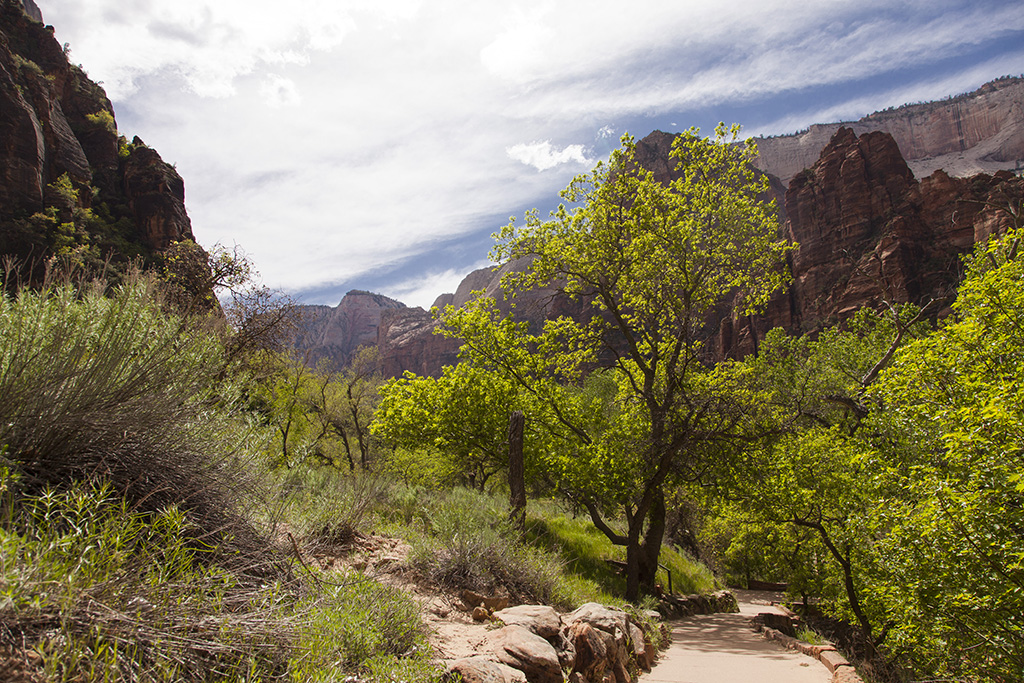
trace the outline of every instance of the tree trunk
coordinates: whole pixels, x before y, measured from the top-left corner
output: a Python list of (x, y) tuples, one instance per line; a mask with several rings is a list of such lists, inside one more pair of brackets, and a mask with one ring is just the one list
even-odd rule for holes
[(639, 582), (641, 590), (646, 594), (653, 595), (657, 594), (656, 583), (656, 576), (665, 529), (666, 509), (663, 492), (659, 489), (654, 496), (648, 516), (647, 530), (642, 543), (640, 557), (640, 571)]
[(509, 452), (510, 521), (513, 527), (521, 532), (525, 531), (525, 521), (527, 500), (525, 486), (525, 473), (523, 447), (524, 415), (522, 411), (515, 411), (510, 414), (508, 440)]
[[(659, 486), (653, 493), (650, 505), (646, 510), (638, 509), (630, 521), (626, 545), (627, 555), (626, 578), (626, 600), (636, 601), (642, 594), (656, 595), (656, 575), (662, 542), (664, 536), (666, 512), (663, 492)], [(647, 533), (642, 533), (646, 521)]]

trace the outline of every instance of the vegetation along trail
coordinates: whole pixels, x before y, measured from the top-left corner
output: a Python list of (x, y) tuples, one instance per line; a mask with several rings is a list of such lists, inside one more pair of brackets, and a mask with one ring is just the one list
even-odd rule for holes
[(740, 609), (740, 613), (720, 613), (688, 617), (673, 624), (671, 647), (665, 651), (652, 671), (641, 676), (639, 683), (745, 683), (752, 681), (763, 683), (827, 683), (833, 679), (828, 670), (813, 658), (798, 652), (787, 650), (751, 629), (748, 623), (750, 618), (762, 612), (777, 610), (764, 604), (757, 604), (754, 600), (758, 594), (747, 591), (735, 591)]

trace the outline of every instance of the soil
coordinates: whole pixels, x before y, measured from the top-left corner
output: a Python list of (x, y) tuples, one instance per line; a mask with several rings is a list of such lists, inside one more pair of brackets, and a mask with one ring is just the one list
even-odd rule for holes
[(361, 536), (342, 548), (326, 549), (313, 553), (313, 560), (323, 569), (335, 568), (339, 565), (358, 570), (382, 583), (401, 589), (419, 604), (429, 642), (440, 663), (452, 661), (484, 651), (488, 634), (493, 627), (492, 621), (475, 622), (456, 596), (444, 594), (418, 580), (408, 569), (408, 557), (412, 547), (400, 539), (371, 535)]

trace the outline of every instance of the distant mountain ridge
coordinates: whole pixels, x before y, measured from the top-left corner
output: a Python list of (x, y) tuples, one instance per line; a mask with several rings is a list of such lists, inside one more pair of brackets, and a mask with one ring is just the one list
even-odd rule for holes
[(797, 173), (814, 165), (820, 152), (840, 128), (849, 128), (858, 135), (874, 131), (888, 132), (895, 140), (904, 158), (917, 178), (923, 178), (941, 168), (950, 176), (963, 177), (983, 172), (991, 174), (999, 170), (1016, 170), (1024, 160), (1024, 77), (1004, 77), (987, 83), (975, 91), (940, 101), (907, 105), (874, 113), (857, 121), (813, 125), (805, 131), (789, 135), (755, 138), (759, 151), (759, 168), (781, 179), (786, 186)]

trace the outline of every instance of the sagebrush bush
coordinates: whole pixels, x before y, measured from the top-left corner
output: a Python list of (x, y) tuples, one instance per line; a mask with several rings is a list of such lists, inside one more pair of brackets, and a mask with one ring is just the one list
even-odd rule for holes
[(554, 601), (562, 571), (562, 564), (558, 557), (524, 544), (508, 523), (506, 502), (501, 498), (462, 488), (457, 488), (445, 493), (424, 494), (418, 518), (420, 530), (410, 538), (413, 548), (412, 565), (421, 575), (444, 589), (455, 592), (464, 589), (503, 594), (519, 602), (550, 603)]
[(376, 514), (389, 504), (389, 483), (368, 473), (357, 476), (331, 467), (300, 467), (287, 471), (274, 485), (277, 490), (281, 508), (279, 514), (287, 519), (293, 534), (306, 548), (315, 553), (322, 550), (341, 550), (372, 531)]
[[(411, 681), (437, 677), (428, 664), (417, 606), (406, 596), (355, 575), (308, 576), (305, 562), (281, 555), (253, 524), (280, 519), (255, 492), (252, 481), (267, 474), (255, 456), (261, 444), (259, 424), (242, 399), (252, 380), (231, 366), (220, 338), (208, 332), (208, 321), (168, 315), (150, 277), (133, 273), (120, 287), (59, 285), (0, 297), (0, 656), (25, 663), (27, 674), (50, 681), (238, 681), (384, 679), (399, 671)], [(306, 541), (335, 542), (360, 532), (379, 498), (373, 481), (322, 476), (301, 480), (284, 498), (284, 521), (305, 529)]]
[(7, 447), (6, 457), (27, 493), (66, 488), (82, 480), (104, 480), (136, 510), (158, 512), (174, 505), (189, 519), (195, 543), (217, 549), (218, 561), (246, 571), (266, 572), (255, 551), (265, 544), (237, 510), (248, 480), (238, 462), (238, 428), (231, 422), (225, 394), (230, 385), (219, 380), (224, 354), (217, 337), (191, 328), (186, 321), (162, 314), (150, 278), (137, 274), (109, 293), (102, 284), (82, 287), (58, 286), (32, 291), (23, 288), (13, 297), (0, 297), (0, 443)]

